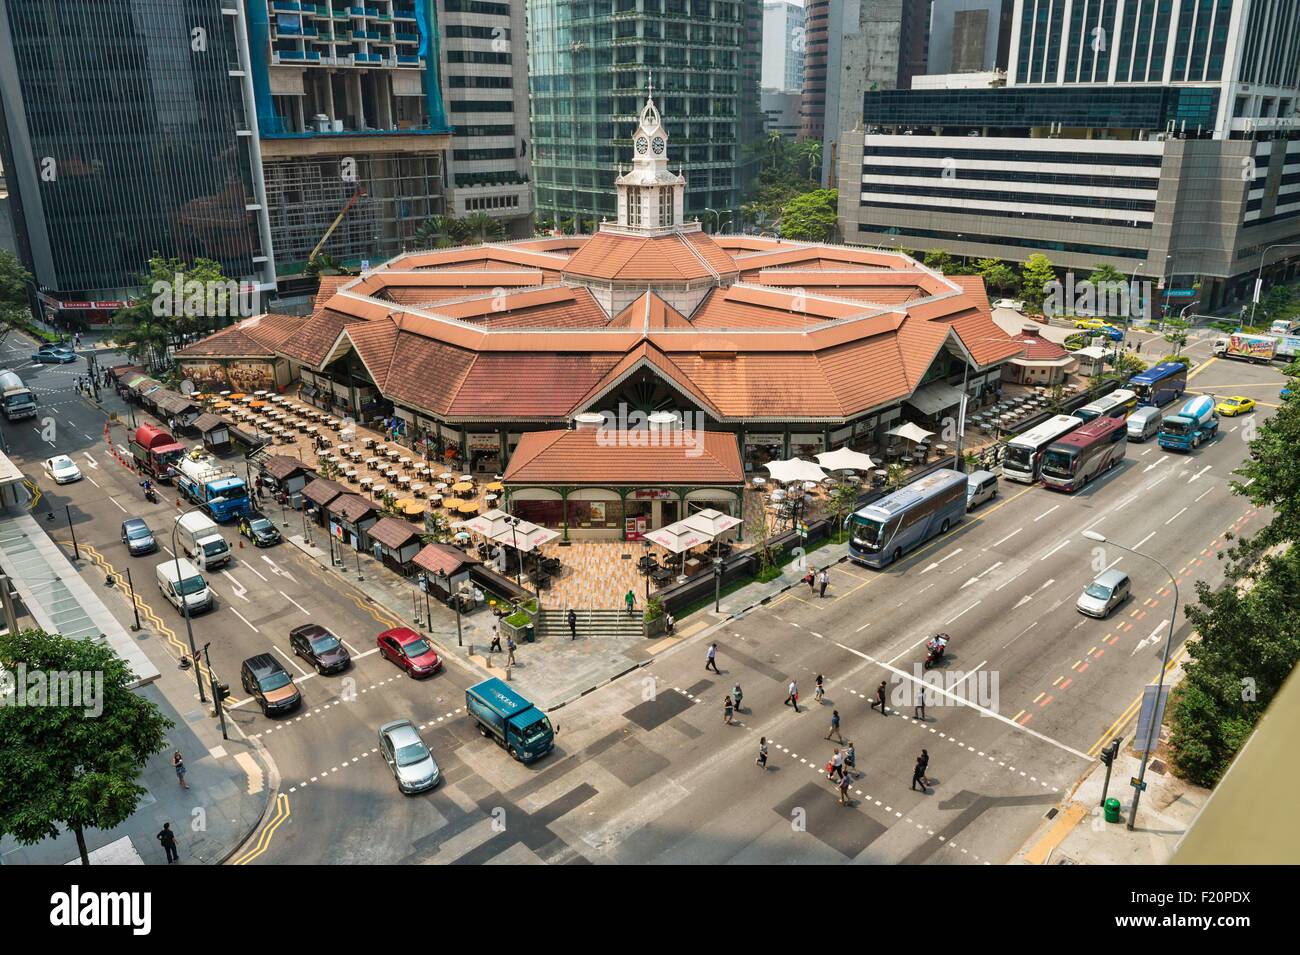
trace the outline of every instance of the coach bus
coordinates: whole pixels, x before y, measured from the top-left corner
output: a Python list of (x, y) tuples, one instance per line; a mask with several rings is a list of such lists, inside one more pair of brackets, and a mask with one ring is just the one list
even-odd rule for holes
[(1125, 456), (1127, 444), (1127, 426), (1125, 418), (1102, 415), (1051, 444), (1044, 454), (1041, 469), (1041, 478), (1045, 486), (1070, 493), (1083, 487), (1092, 479), (1118, 464)]
[(1022, 483), (1034, 483), (1038, 480), (1043, 453), (1050, 444), (1084, 424), (1081, 419), (1072, 415), (1057, 414), (1028, 431), (1011, 439), (1006, 446), (1003, 461), (1003, 477)]
[(1184, 394), (1187, 382), (1187, 366), (1180, 362), (1163, 362), (1130, 378), (1127, 387), (1136, 394), (1139, 406), (1162, 406)]
[(904, 554), (938, 534), (945, 533), (966, 516), (967, 474), (951, 469), (938, 469), (852, 514), (847, 521), (849, 536), (849, 556), (857, 562), (877, 569), (900, 559)]
[(1138, 406), (1138, 398), (1134, 391), (1123, 389), (1118, 389), (1076, 410), (1072, 414), (1085, 422), (1104, 416), (1124, 418)]

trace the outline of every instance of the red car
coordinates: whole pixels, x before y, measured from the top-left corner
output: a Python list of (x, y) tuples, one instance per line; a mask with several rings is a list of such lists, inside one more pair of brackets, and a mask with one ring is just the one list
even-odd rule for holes
[(377, 644), (381, 655), (399, 666), (414, 677), (427, 677), (439, 671), (442, 666), (442, 661), (436, 652), (421, 635), (406, 627), (398, 627), (380, 633), (377, 638)]

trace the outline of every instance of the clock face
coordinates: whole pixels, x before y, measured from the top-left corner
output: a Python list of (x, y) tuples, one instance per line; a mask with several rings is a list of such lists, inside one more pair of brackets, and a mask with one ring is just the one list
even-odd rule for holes
[(640, 135), (635, 142), (635, 148), (637, 153), (642, 155), (647, 152), (648, 144), (646, 137)]
[(661, 137), (657, 136), (653, 139), (652, 146), (653, 152), (657, 155), (663, 154), (665, 147), (665, 140)]

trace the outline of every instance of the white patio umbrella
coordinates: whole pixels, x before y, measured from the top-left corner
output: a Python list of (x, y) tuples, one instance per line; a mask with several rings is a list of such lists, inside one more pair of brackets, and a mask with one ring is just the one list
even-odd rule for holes
[(645, 538), (674, 554), (678, 554), (702, 544), (708, 543), (713, 539), (711, 535), (697, 528), (689, 526), (685, 521), (679, 521), (645, 534)]
[(502, 529), (508, 527), (504, 520), (508, 515), (503, 510), (494, 509), (479, 515), (452, 524), (452, 528), (463, 531), (472, 531), (490, 539), (495, 539), (495, 535)]
[(678, 523), (706, 534), (711, 538), (716, 539), (720, 538), (724, 535), (730, 536), (730, 532), (742, 523), (741, 519), (724, 514), (714, 509), (705, 509), (691, 515)]
[(516, 548), (522, 553), (528, 553), (560, 536), (559, 532), (525, 521), (521, 521), (516, 525), (502, 524), (499, 530), (490, 537), (493, 541)]
[(852, 469), (866, 471), (875, 467), (875, 463), (869, 455), (855, 451), (847, 447), (842, 447), (833, 451), (821, 453), (815, 456), (820, 466), (829, 470), (845, 470)]
[(821, 467), (816, 464), (797, 458), (787, 460), (770, 462), (765, 466), (774, 481), (784, 482), (820, 481), (825, 479), (827, 475)]
[(902, 437), (905, 440), (913, 442), (921, 442), (928, 438), (933, 436), (934, 432), (928, 431), (913, 423), (909, 422), (892, 429), (885, 433), (890, 436)]

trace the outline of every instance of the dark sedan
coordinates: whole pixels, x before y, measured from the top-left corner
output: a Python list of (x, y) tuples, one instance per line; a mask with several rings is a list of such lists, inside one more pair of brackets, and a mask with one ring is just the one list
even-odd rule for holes
[(151, 530), (143, 519), (137, 518), (131, 518), (121, 523), (121, 540), (126, 545), (131, 556), (139, 556), (151, 553), (158, 550), (158, 545)]
[(341, 641), (327, 629), (316, 624), (306, 624), (290, 631), (291, 647), (296, 655), (311, 663), (321, 675), (340, 672), (350, 665), (350, 655)]
[(258, 547), (268, 547), (280, 543), (282, 539), (281, 534), (272, 521), (261, 514), (254, 513), (241, 519), (238, 526), (239, 533), (247, 538)]

